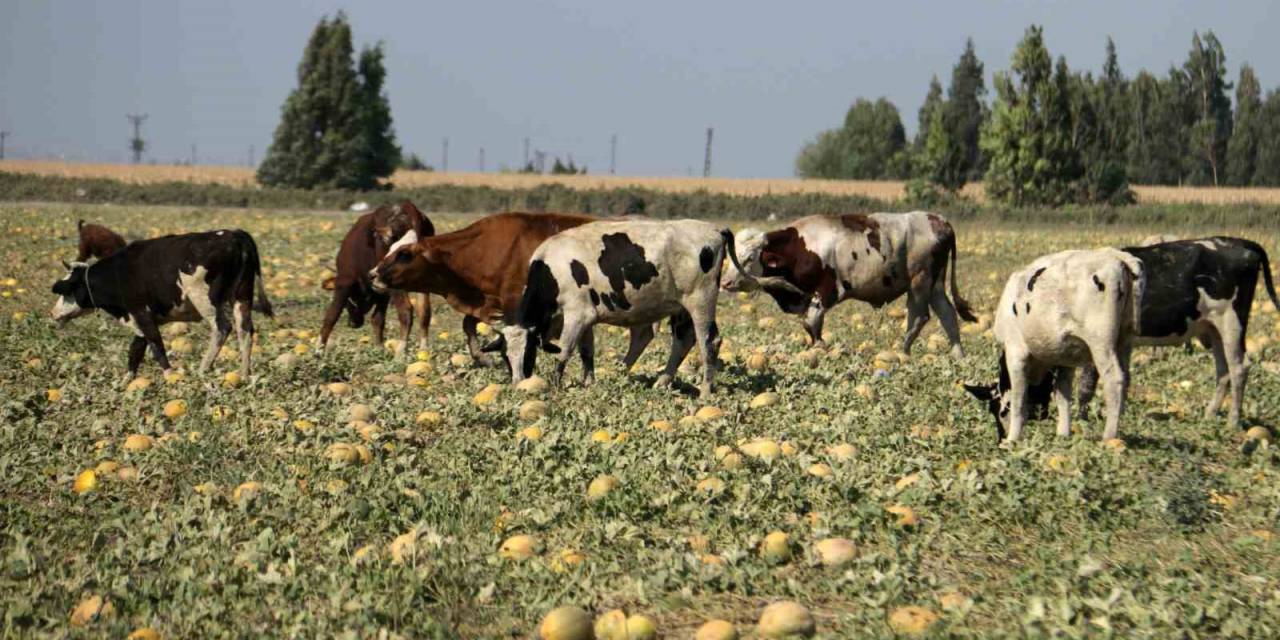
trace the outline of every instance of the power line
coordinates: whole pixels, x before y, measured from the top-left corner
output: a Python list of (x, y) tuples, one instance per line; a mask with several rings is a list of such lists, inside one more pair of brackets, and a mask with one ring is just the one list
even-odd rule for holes
[(143, 152), (146, 148), (146, 144), (141, 135), (141, 124), (148, 118), (148, 114), (127, 114), (127, 119), (132, 123), (134, 131), (133, 137), (130, 141), (130, 147), (133, 157), (133, 164), (140, 164)]

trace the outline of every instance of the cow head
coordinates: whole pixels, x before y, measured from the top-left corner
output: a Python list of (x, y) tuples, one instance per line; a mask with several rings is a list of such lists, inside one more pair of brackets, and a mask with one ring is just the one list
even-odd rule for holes
[(738, 232), (730, 244), (730, 248), (733, 252), (733, 257), (725, 267), (721, 280), (721, 288), (730, 291), (753, 291), (757, 289), (784, 291), (802, 296), (806, 294), (784, 277), (778, 274), (778, 270), (786, 266), (784, 256), (769, 250), (766, 233), (752, 227)]
[[(1004, 440), (1011, 420), (1011, 408), (1009, 394), (1011, 384), (1003, 350), (998, 355), (999, 374), (998, 383), (985, 385), (964, 385), (965, 389), (978, 400), (985, 403), (995, 422), (998, 443)], [(1025, 392), (1024, 401), (1028, 416), (1036, 418), (1044, 418), (1048, 416), (1048, 408), (1055, 381), (1056, 370), (1051, 370), (1039, 381), (1033, 384), (1029, 384)]]
[(384, 246), (391, 245), (396, 239), (401, 238), (410, 231), (416, 232), (426, 224), (424, 215), (410, 202), (406, 200), (399, 204), (380, 207), (373, 215), (373, 225), (375, 234), (382, 242)]
[(417, 243), (418, 237), (416, 231), (410, 230), (390, 246), (386, 254), (378, 264), (370, 271), (369, 275), (373, 289), (381, 293), (390, 289), (407, 290), (410, 284), (422, 276), (431, 272), (428, 262), (427, 251)]
[(95, 307), (91, 290), (88, 281), (88, 273), (89, 265), (80, 262), (68, 264), (63, 261), (63, 266), (69, 271), (64, 277), (53, 284), (51, 292), (58, 296), (50, 315), (60, 325), (74, 319), (91, 313)]
[(513, 384), (517, 383), (533, 375), (535, 367), (539, 339), (533, 335), (531, 330), (517, 325), (504, 327), (499, 338), (485, 347), (483, 351), (502, 351), (510, 370)]

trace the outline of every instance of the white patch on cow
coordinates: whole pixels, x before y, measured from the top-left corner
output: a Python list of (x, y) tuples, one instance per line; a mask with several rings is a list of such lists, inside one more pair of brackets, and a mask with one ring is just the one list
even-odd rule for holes
[[(763, 231), (753, 228), (748, 228), (740, 231), (736, 234), (734, 239), (735, 251), (738, 261), (746, 271), (746, 275), (756, 278), (763, 274), (763, 266), (760, 261), (766, 238)], [(721, 284), (722, 288), (732, 291), (745, 290), (745, 285), (748, 281), (730, 259), (725, 265)]]
[(512, 384), (518, 383), (526, 378), (523, 368), (524, 355), (529, 334), (527, 329), (516, 326), (506, 326), (501, 329), (501, 334), (505, 340), (506, 346), (505, 356), (510, 367), (512, 375)]
[(227, 232), (220, 230), (215, 233), (216, 236), (221, 236), (225, 234)]
[(83, 315), (92, 311), (91, 309), (83, 309), (73, 300), (63, 296), (58, 296), (51, 311), (51, 315), (54, 320), (61, 321), (66, 321)]
[(390, 246), (387, 252), (388, 256), (392, 255), (402, 247), (412, 245), (418, 241), (418, 236), (415, 230), (410, 229), (399, 239)]

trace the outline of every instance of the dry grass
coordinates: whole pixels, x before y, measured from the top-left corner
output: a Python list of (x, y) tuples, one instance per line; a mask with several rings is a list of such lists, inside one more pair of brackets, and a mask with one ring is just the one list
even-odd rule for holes
[[(900, 200), (904, 195), (904, 183), (900, 181), (868, 181), (779, 179), (612, 176), (601, 175), (569, 176), (452, 172), (399, 171), (392, 179), (401, 188), (414, 188), (438, 185), (484, 186), (500, 189), (521, 189), (546, 184), (558, 184), (575, 189), (603, 189), (633, 187), (680, 193), (704, 190), (711, 192), (750, 196), (772, 194), (817, 193), (829, 195), (859, 195), (886, 201)], [(137, 184), (173, 181), (238, 186), (255, 185), (253, 171), (247, 167), (90, 164), (54, 161), (0, 160), (0, 171), (4, 171), (73, 178), (107, 178)], [(1261, 204), (1280, 204), (1280, 188), (1134, 186), (1139, 201), (1148, 203)], [(984, 199), (982, 184), (971, 184), (964, 189), (964, 195), (979, 201)]]

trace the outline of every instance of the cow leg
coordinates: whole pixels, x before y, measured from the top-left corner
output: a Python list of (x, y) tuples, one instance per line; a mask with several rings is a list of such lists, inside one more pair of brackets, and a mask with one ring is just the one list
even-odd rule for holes
[(815, 296), (809, 306), (802, 321), (805, 329), (810, 338), (811, 342), (814, 347), (826, 347), (822, 337), (825, 315), (827, 310), (819, 298)]
[(594, 329), (588, 328), (582, 334), (578, 345), (578, 349), (583, 368), (583, 386), (589, 386), (594, 383)]
[(1098, 373), (1092, 364), (1086, 364), (1081, 369), (1078, 403), (1078, 418), (1081, 420), (1088, 420), (1089, 407), (1096, 392), (1096, 388), (1098, 379)]
[(1070, 435), (1071, 423), (1071, 415), (1070, 406), (1073, 382), (1075, 375), (1075, 369), (1070, 367), (1059, 367), (1056, 372), (1054, 390), (1054, 396), (1057, 407), (1057, 432), (1059, 436), (1065, 437)]
[(560, 387), (563, 382), (563, 374), (571, 357), (577, 349), (583, 332), (591, 332), (593, 328), (583, 319), (576, 316), (565, 316), (560, 334), (560, 341), (559, 345), (560, 351), (557, 355), (557, 359), (551, 382), (553, 386)]
[(1090, 344), (1090, 349), (1093, 355), (1094, 365), (1097, 370), (1099, 378), (1102, 383), (1106, 417), (1103, 439), (1108, 440), (1116, 437), (1120, 417), (1123, 411), (1126, 383), (1124, 368), (1121, 358), (1114, 348), (1107, 347), (1097, 348)]
[[(161, 368), (164, 375), (172, 374), (172, 368), (165, 351), (162, 336), (153, 319), (148, 314), (141, 317), (134, 317), (133, 319), (139, 335), (143, 338), (150, 350), (154, 359)], [(133, 345), (131, 345), (130, 361), (133, 359)]]
[[(385, 332), (386, 310), (390, 300), (390, 296), (380, 296), (374, 303), (372, 314), (370, 319), (372, 323), (372, 329), (374, 333), (374, 341), (380, 346), (385, 345)], [(395, 356), (401, 355), (401, 351), (397, 349)]]
[(700, 319), (695, 315), (694, 327), (697, 340), (703, 360), (703, 382), (699, 389), (701, 397), (705, 398), (710, 396), (712, 392), (714, 377), (720, 367), (719, 358), (719, 353), (721, 342), (718, 327), (715, 321), (704, 316)]
[(927, 293), (923, 295), (918, 293), (915, 286), (907, 293), (907, 329), (902, 348), (903, 353), (909, 354), (914, 342), (930, 317), (929, 308), (929, 299)]
[(1230, 319), (1219, 329), (1222, 346), (1227, 363), (1232, 395), (1230, 408), (1228, 416), (1228, 425), (1234, 427), (1239, 426), (1248, 371), (1244, 341), (1244, 327)]
[(498, 362), (487, 354), (481, 352), (481, 348), (478, 342), (476, 330), (479, 320), (473, 316), (468, 315), (463, 317), (463, 329), (469, 352), (473, 359), (478, 365), (486, 367), (495, 366)]
[(206, 317), (211, 327), (209, 345), (205, 355), (202, 360), (198, 371), (203, 374), (214, 361), (230, 333), (231, 325), (228, 304), (214, 307), (212, 314)]
[(627, 352), (623, 359), (624, 369), (629, 372), (654, 337), (654, 331), (652, 323), (630, 328), (630, 341)]
[(234, 306), (235, 318), (235, 325), (240, 353), (240, 376), (247, 381), (250, 372), (250, 368), (253, 336), (255, 331), (252, 320), (251, 304), (246, 301), (237, 301)]
[(655, 382), (654, 388), (664, 388), (670, 385), (680, 364), (681, 364), (694, 343), (695, 337), (693, 322), (689, 313), (684, 310), (671, 316), (670, 323), (672, 334), (671, 348), (667, 362), (663, 372)]
[(330, 336), (345, 307), (347, 306), (351, 288), (345, 287), (337, 287), (334, 291), (331, 301), (325, 312), (319, 337), (322, 353), (327, 353)]
[(1204, 418), (1209, 419), (1215, 416), (1221, 408), (1222, 404), (1225, 399), (1230, 382), (1229, 369), (1224, 347), (1221, 338), (1217, 336), (1215, 331), (1209, 345), (1214, 357), (1216, 372), (1216, 386), (1214, 394), (1204, 413)]
[(956, 311), (952, 302), (946, 295), (940, 283), (935, 289), (930, 299), (930, 306), (936, 314), (951, 346), (951, 356), (956, 359), (963, 358), (964, 352), (961, 341), (961, 335)]
[(1026, 369), (1028, 364), (1025, 356), (1017, 355), (1008, 350), (1005, 357), (1010, 381), (1010, 387), (1008, 391), (1010, 400), (1009, 413), (1009, 427), (1007, 438), (1008, 442), (1015, 442), (1020, 438), (1026, 419), (1025, 397), (1028, 384)]
[(407, 352), (407, 348), (412, 331), (414, 316), (414, 311), (412, 303), (409, 298), (410, 294), (398, 293), (393, 296), (392, 301), (395, 307), (397, 315), (397, 319), (400, 325), (400, 344), (397, 349), (396, 356), (404, 356)]
[(432, 312), (429, 294), (424, 293), (413, 296), (413, 305), (419, 320), (420, 333), (418, 343), (418, 350), (424, 350), (427, 348)]
[(135, 335), (130, 345), (128, 357), (128, 371), (126, 379), (126, 383), (136, 377), (138, 369), (145, 356), (146, 350), (149, 342), (142, 335)]

